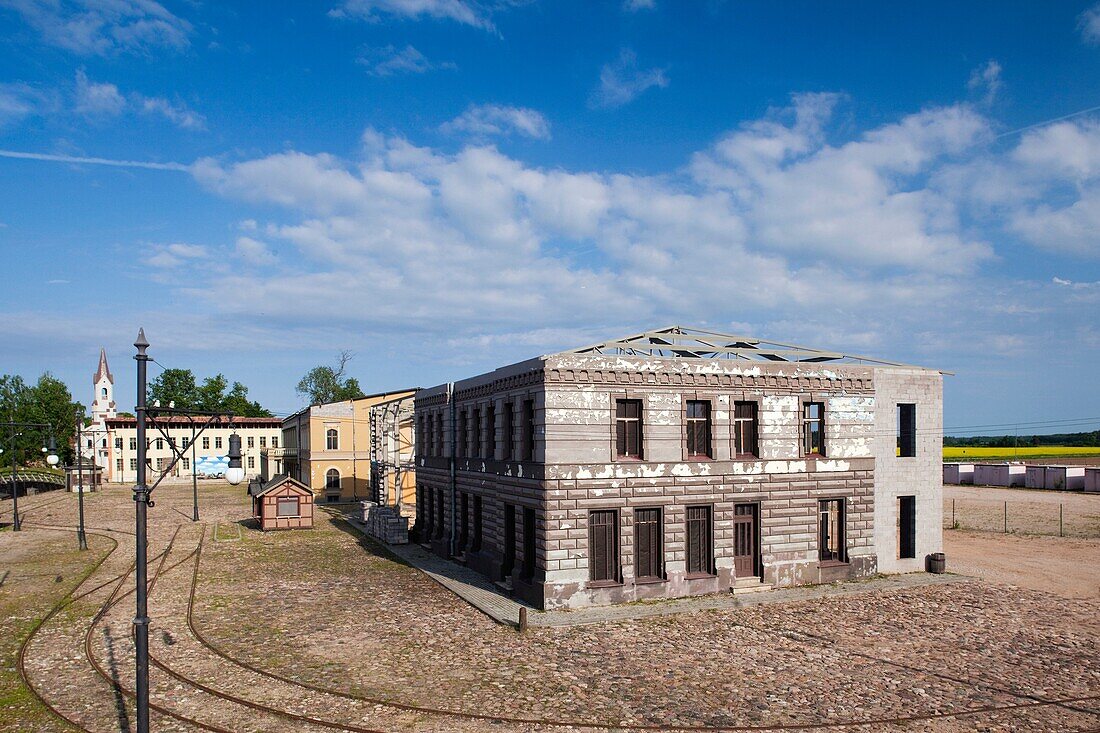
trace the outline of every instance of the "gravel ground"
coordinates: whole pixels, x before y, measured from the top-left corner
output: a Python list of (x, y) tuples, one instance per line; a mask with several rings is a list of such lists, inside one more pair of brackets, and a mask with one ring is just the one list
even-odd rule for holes
[[(560, 628), (533, 628), (525, 636), (496, 624), (432, 581), (322, 514), (316, 530), (265, 534), (237, 523), (248, 514), (242, 491), (213, 485), (201, 487), (203, 524), (190, 524), (190, 487), (164, 487), (152, 516), (153, 553), (164, 549), (177, 526), (183, 526), (151, 598), (153, 655), (173, 671), (203, 682), (208, 692), (153, 668), (153, 699), (181, 716), (238, 731), (331, 731), (333, 723), (350, 723), (384, 731), (564, 730), (538, 720), (573, 722), (579, 732), (597, 723), (621, 727), (845, 724), (847, 731), (1062, 731), (1100, 728), (1100, 599), (1065, 599), (1038, 590), (977, 581), (825, 597), (813, 600)], [(134, 720), (128, 706), (92, 668), (84, 654), (84, 636), (92, 617), (114, 588), (108, 584), (47, 624), (28, 650), (28, 667), (37, 688), (62, 710), (95, 732), (125, 730)], [(81, 588), (86, 589), (126, 571), (132, 557), (130, 492), (111, 489), (89, 498), (89, 525), (102, 528), (122, 545)], [(129, 627), (133, 598), (125, 598), (90, 636), (93, 657), (128, 687), (133, 663)], [(187, 627), (187, 602), (199, 537), (204, 538), (194, 619), (202, 634), (227, 654), (291, 680), (285, 683), (246, 669), (200, 646)], [(21, 544), (46, 532), (30, 528), (14, 553), (25, 586), (51, 567), (48, 557)], [(39, 507), (28, 500), (28, 525), (71, 522), (75, 497)], [(47, 724), (27, 726), (0, 711), (0, 730), (51, 730)], [(195, 730), (196, 726), (155, 714), (157, 730)], [(246, 701), (313, 718), (313, 723), (245, 707)], [(54, 597), (21, 595), (27, 615)], [(305, 689), (299, 682), (371, 699), (367, 702)], [(401, 710), (385, 701), (431, 708), (438, 712)], [(469, 714), (508, 717), (512, 722), (469, 718)]]

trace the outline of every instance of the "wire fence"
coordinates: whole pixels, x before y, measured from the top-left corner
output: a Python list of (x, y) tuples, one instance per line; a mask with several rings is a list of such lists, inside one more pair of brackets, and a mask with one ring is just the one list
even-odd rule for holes
[(1078, 503), (1000, 500), (944, 499), (944, 529), (965, 529), (991, 532), (1084, 538), (1100, 538), (1100, 496), (1095, 507), (1082, 506)]

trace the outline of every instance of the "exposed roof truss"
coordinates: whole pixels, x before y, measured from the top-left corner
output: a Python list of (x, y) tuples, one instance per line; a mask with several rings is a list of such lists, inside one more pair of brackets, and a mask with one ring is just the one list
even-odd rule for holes
[(720, 359), (810, 363), (823, 362), (855, 363), (876, 366), (911, 366), (905, 364), (864, 356), (830, 351), (749, 337), (678, 326), (671, 326), (570, 350), (560, 353), (642, 357)]

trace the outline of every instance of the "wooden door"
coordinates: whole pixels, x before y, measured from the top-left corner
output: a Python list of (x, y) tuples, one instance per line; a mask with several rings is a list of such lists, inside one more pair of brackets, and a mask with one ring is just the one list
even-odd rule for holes
[(737, 504), (734, 509), (733, 526), (735, 577), (750, 577), (758, 575), (757, 528), (757, 504)]

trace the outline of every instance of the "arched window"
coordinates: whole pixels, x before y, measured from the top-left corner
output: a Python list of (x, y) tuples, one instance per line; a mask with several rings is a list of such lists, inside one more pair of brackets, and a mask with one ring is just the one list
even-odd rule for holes
[(326, 471), (326, 490), (340, 490), (340, 474), (338, 470), (333, 468)]
[(107, 390), (104, 386), (104, 388), (101, 388), (101, 398), (106, 400), (107, 396)]
[(328, 429), (326, 432), (326, 448), (329, 450), (338, 450), (338, 431), (335, 429)]

